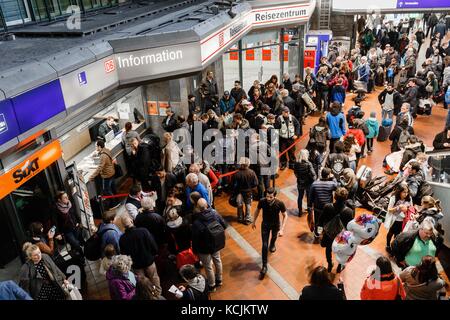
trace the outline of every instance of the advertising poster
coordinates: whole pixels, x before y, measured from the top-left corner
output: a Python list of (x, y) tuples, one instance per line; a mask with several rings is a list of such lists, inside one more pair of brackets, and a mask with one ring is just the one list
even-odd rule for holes
[(158, 112), (157, 101), (147, 101), (147, 111), (148, 115), (153, 116), (157, 116), (158, 114)]
[(169, 103), (166, 101), (162, 101), (161, 103), (161, 101), (157, 104), (159, 104), (159, 115), (162, 116), (167, 116), (167, 109), (171, 108), (170, 107)]

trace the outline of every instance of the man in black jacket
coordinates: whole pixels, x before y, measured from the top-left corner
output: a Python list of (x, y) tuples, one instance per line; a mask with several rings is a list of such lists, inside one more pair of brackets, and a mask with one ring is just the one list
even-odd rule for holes
[(321, 216), (324, 208), (327, 203), (332, 203), (333, 199), (333, 193), (336, 189), (338, 185), (337, 182), (329, 168), (323, 168), (321, 174), (321, 179), (314, 182), (311, 186), (308, 207), (313, 209), (315, 225), (314, 228), (314, 233), (315, 237), (319, 237), (318, 228), (321, 220)]
[(410, 266), (415, 266), (419, 264), (423, 256), (430, 255), (436, 257), (443, 243), (443, 239), (435, 229), (432, 220), (431, 222), (428, 218), (419, 225), (419, 230), (400, 233), (394, 240), (392, 244), (392, 253), (398, 265), (403, 268)]
[[(220, 250), (223, 248), (215, 248), (211, 246), (211, 241), (208, 239), (211, 232), (207, 231), (212, 225), (218, 223), (223, 228), (223, 232), (228, 227), (224, 220), (214, 209), (210, 207), (205, 199), (200, 198), (197, 203), (200, 212), (197, 217), (192, 226), (192, 248), (194, 253), (197, 253), (206, 271), (208, 283), (210, 287), (210, 292), (214, 292), (216, 288), (222, 286), (222, 263), (220, 255)], [(218, 225), (213, 229), (216, 230), (221, 228)], [(213, 264), (215, 268), (215, 272), (213, 268)]]
[[(307, 203), (310, 203), (309, 199), (310, 193), (309, 195), (311, 185), (317, 178), (316, 173), (312, 164), (309, 160), (309, 151), (303, 148), (300, 152), (298, 160), (295, 164), (294, 168), (294, 172), (297, 179), (297, 183), (298, 195), (297, 202), (298, 206), (299, 216), (301, 216), (303, 212), (303, 207), (302, 202), (304, 196), (306, 193)], [(311, 212), (311, 208), (309, 206), (306, 211)]]
[(147, 277), (157, 289), (160, 294), (161, 290), (160, 281), (157, 271), (155, 261), (155, 256), (158, 252), (158, 247), (153, 237), (147, 229), (143, 228), (136, 228), (133, 223), (132, 218), (128, 215), (123, 215), (121, 219), (122, 224), (126, 230), (119, 240), (121, 254), (128, 255), (132, 258), (134, 271), (138, 276)]
[(163, 121), (162, 123), (162, 127), (165, 131), (169, 132), (173, 132), (174, 131), (178, 128), (175, 114), (171, 109), (167, 109), (166, 113), (167, 115)]
[(427, 184), (425, 177), (425, 174), (422, 169), (420, 163), (414, 161), (411, 165), (410, 172), (406, 180), (407, 186), (408, 184), (409, 194), (413, 200), (413, 203), (417, 205), (421, 205), (421, 200), (423, 196), (432, 194), (431, 189)]
[(327, 159), (326, 163), (326, 167), (330, 168), (332, 173), (339, 182), (339, 180), (341, 175), (344, 169), (349, 168), (349, 160), (347, 155), (343, 152), (344, 150), (344, 145), (342, 141), (337, 141), (334, 146), (335, 152), (330, 154)]
[(152, 176), (150, 180), (150, 190), (157, 192), (157, 200), (156, 205), (158, 209), (158, 212), (162, 212), (165, 206), (165, 202), (170, 190), (176, 186), (177, 182), (177, 177), (172, 173), (166, 172), (162, 166), (156, 170), (155, 175)]
[(238, 104), (244, 99), (247, 99), (247, 95), (245, 91), (243, 90), (241, 86), (241, 82), (238, 80), (237, 79), (234, 83), (234, 87), (235, 88), (231, 89), (230, 94), (234, 99), (237, 105)]
[(418, 88), (416, 84), (416, 80), (414, 79), (409, 79), (407, 87), (405, 94), (402, 101), (410, 104), (410, 110), (413, 117), (414, 118), (418, 117), (417, 116), (418, 98), (419, 91), (418, 93)]
[(394, 85), (391, 83), (386, 86), (386, 89), (381, 92), (378, 96), (378, 100), (382, 108), (382, 117), (383, 121), (386, 117), (392, 119), (393, 115), (397, 115), (400, 111), (402, 103), (402, 98), (399, 92), (394, 89)]
[(151, 161), (151, 151), (149, 146), (146, 142), (141, 142), (137, 139), (133, 138), (130, 143), (131, 147), (131, 153), (130, 160), (131, 158), (132, 177), (140, 182), (142, 187), (146, 191), (148, 191), (150, 186), (149, 182), (151, 170), (150, 171)]
[(438, 133), (435, 137), (433, 141), (433, 144), (434, 150), (442, 150), (450, 148), (450, 127), (446, 127), (446, 129), (442, 132)]
[(166, 243), (166, 224), (164, 218), (154, 210), (156, 205), (154, 199), (149, 197), (144, 197), (141, 202), (142, 209), (135, 219), (134, 223), (137, 228), (143, 228), (147, 229), (154, 238), (158, 246), (161, 246)]
[[(298, 120), (294, 116), (290, 114), (290, 110), (286, 105), (282, 109), (282, 115), (278, 116), (275, 125), (275, 129), (279, 129), (280, 154), (284, 151), (289, 148), (302, 133), (302, 127)], [(288, 159), (289, 156), (289, 166), (292, 170), (295, 163), (295, 147), (293, 147), (286, 152), (280, 158), (280, 169), (283, 170), (287, 167)]]

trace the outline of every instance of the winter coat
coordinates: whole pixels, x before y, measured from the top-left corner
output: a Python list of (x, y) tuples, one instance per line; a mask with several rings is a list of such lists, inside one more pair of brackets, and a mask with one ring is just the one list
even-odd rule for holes
[(175, 141), (171, 140), (165, 147), (162, 151), (161, 156), (161, 162), (163, 165), (166, 172), (172, 172), (180, 161), (180, 155), (182, 155), (182, 153), (177, 144)]
[(422, 209), (419, 213), (419, 217), (415, 220), (419, 223), (423, 222), (425, 218), (430, 217), (433, 219), (435, 226), (437, 225), (438, 221), (444, 217), (443, 213), (439, 210), (436, 208), (429, 208), (427, 209)]
[(165, 131), (170, 132), (172, 132), (176, 130), (178, 126), (177, 127), (177, 122), (175, 118), (175, 115), (172, 115), (170, 119), (169, 118), (167, 115), (162, 122), (162, 127)]
[(207, 225), (215, 221), (219, 222), (225, 230), (227, 228), (227, 224), (221, 216), (212, 208), (208, 208), (198, 214), (197, 219), (193, 222), (192, 227), (192, 248), (195, 253), (206, 254), (212, 254), (215, 252), (209, 252), (208, 247), (205, 241), (204, 236), (204, 231)]
[(347, 155), (343, 153), (331, 153), (328, 157), (326, 163), (326, 167), (330, 168), (331, 169), (333, 174), (337, 180), (339, 180), (341, 173), (342, 175), (343, 170), (350, 167), (349, 164), (349, 159)]
[(201, 197), (205, 199), (208, 203), (209, 204), (211, 204), (208, 191), (203, 185), (199, 182), (196, 187), (192, 189), (189, 187), (186, 188), (187, 201), (186, 204), (187, 208), (191, 210), (192, 206), (190, 198), (190, 194), (195, 191), (200, 193)]
[(110, 267), (106, 274), (106, 278), (108, 281), (109, 286), (110, 296), (112, 300), (131, 300), (135, 295), (135, 285), (133, 285), (128, 276), (115, 271), (113, 267)]
[(336, 85), (332, 88), (331, 93), (331, 102), (338, 102), (343, 105), (345, 103), (346, 93), (344, 87), (339, 85)]
[(158, 245), (164, 245), (166, 237), (165, 232), (166, 234), (166, 223), (163, 217), (159, 214), (153, 211), (144, 211), (139, 213), (135, 219), (135, 226), (138, 228), (144, 228), (148, 230), (155, 240)]
[(339, 139), (344, 135), (346, 134), (346, 126), (344, 114), (340, 112), (336, 114), (333, 109), (331, 112), (327, 113), (326, 118), (331, 135), (332, 140), (333, 139)]
[(447, 130), (444, 131), (439, 133), (434, 137), (433, 144), (434, 150), (441, 150), (450, 148), (450, 146), (446, 148), (445, 146), (444, 148), (444, 143), (449, 143), (450, 145), (450, 138), (447, 137)]
[[(118, 227), (118, 226), (113, 223), (107, 223), (109, 224), (102, 223), (101, 224), (98, 229), (97, 233), (102, 233), (101, 244), (101, 251), (103, 256), (103, 254), (104, 248), (109, 244), (113, 245), (116, 251), (116, 254), (120, 254), (120, 248), (119, 244), (120, 238), (123, 234)], [(108, 230), (106, 231), (104, 233), (104, 230)]]
[(410, 266), (401, 272), (400, 277), (402, 279), (406, 293), (406, 300), (437, 300), (437, 292), (445, 287), (445, 281), (438, 277), (437, 279), (426, 282), (420, 283), (417, 276), (418, 276), (415, 272), (415, 266)]
[[(38, 297), (42, 287), (44, 283), (44, 280), (36, 268), (31, 260), (29, 260), (21, 267), (19, 275), (19, 286), (24, 290), (34, 299)], [(63, 283), (66, 278), (64, 274), (56, 265), (51, 258), (51, 257), (46, 254), (42, 253), (42, 260), (44, 265), (49, 271), (50, 280), (55, 281), (58, 286), (62, 288)]]
[[(401, 126), (396, 126), (392, 131), (390, 135), (389, 136), (389, 140), (393, 141), (392, 142), (391, 147), (391, 151), (394, 152), (399, 151), (398, 142), (400, 138), (403, 128), (399, 127)], [(412, 127), (408, 127), (407, 130), (410, 134), (411, 135), (415, 134), (414, 133), (414, 129)]]
[(360, 147), (361, 146), (365, 143), (365, 136), (363, 130), (354, 128), (350, 128), (347, 132), (344, 138), (350, 135), (353, 135)]
[(33, 300), (30, 296), (30, 295), (17, 285), (14, 281), (10, 280), (6, 281), (4, 281), (0, 282), (0, 300)]
[(95, 172), (92, 174), (91, 179), (92, 179), (99, 175), (103, 178), (106, 179), (114, 177), (115, 171), (110, 149), (104, 148), (100, 151), (100, 163)]
[(231, 97), (227, 100), (224, 98), (223, 98), (219, 101), (219, 105), (221, 114), (230, 113), (234, 112), (234, 110), (236, 103), (233, 97), (229, 96)]
[(258, 185), (258, 179), (254, 171), (250, 169), (246, 169), (244, 170), (240, 170), (234, 175), (232, 185), (233, 185), (233, 189), (236, 194), (243, 192), (249, 192)]
[[(393, 273), (389, 274), (379, 276), (382, 279), (377, 279), (370, 275), (365, 281), (360, 294), (361, 300), (396, 300), (397, 296), (400, 296), (403, 301), (406, 296), (404, 288), (401, 280)], [(375, 276), (378, 277), (379, 275)]]
[(317, 180), (311, 185), (309, 201), (308, 208), (314, 207), (316, 209), (322, 210), (327, 203), (333, 203), (333, 193), (336, 189), (338, 185), (336, 180), (327, 181), (325, 180)]
[(122, 254), (131, 256), (133, 263), (133, 269), (143, 269), (153, 264), (155, 260), (155, 256), (158, 251), (158, 247), (153, 237), (147, 229), (143, 228), (137, 228), (133, 226), (133, 227), (126, 229), (124, 234), (121, 237), (119, 243)]
[[(405, 261), (406, 256), (413, 246), (416, 238), (419, 237), (419, 231), (417, 230), (415, 231), (403, 232), (398, 235), (394, 240), (391, 246), (393, 254), (397, 262)], [(430, 238), (436, 248), (436, 254), (438, 253), (439, 249), (442, 245), (444, 239), (439, 235), (434, 235)]]
[[(397, 91), (394, 91), (393, 95), (394, 107), (394, 113), (396, 116), (399, 112), (401, 108), (402, 103), (402, 101), (403, 103), (401, 94)], [(388, 92), (385, 88), (378, 96), (378, 100), (381, 106), (382, 105), (383, 105), (385, 101), (386, 96)]]
[(379, 124), (376, 118), (368, 118), (365, 123), (369, 129), (369, 134), (365, 137), (370, 138), (374, 138), (378, 136), (379, 130)]
[[(322, 226), (326, 225), (338, 215), (339, 215), (342, 224), (345, 228), (350, 221), (354, 218), (354, 210), (348, 207), (342, 202), (336, 202), (334, 203), (329, 203), (324, 206), (323, 212), (319, 219), (318, 224)], [(325, 233), (324, 233), (320, 244), (324, 247), (331, 246), (334, 239), (332, 239)]]
[(306, 187), (311, 185), (317, 178), (316, 173), (312, 164), (310, 161), (302, 161), (300, 162), (296, 161), (294, 167), (294, 172), (297, 179), (297, 185), (302, 187)]

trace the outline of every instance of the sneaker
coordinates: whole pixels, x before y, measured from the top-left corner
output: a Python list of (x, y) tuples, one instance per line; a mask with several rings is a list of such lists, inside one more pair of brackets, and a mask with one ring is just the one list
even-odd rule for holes
[(247, 226), (252, 224), (252, 221), (250, 220), (246, 220), (242, 223), (246, 225), (247, 225)]
[(215, 286), (217, 288), (222, 286), (223, 284), (224, 283), (220, 280), (221, 281), (216, 281)]
[(276, 246), (274, 245), (270, 247), (269, 251), (272, 253), (276, 252)]

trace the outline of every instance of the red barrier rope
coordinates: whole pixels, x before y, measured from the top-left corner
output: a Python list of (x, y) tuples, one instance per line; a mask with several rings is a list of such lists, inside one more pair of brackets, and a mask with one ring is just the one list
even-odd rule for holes
[[(305, 138), (309, 135), (309, 133), (305, 133), (305, 134), (295, 140), (288, 148), (278, 155), (278, 159), (279, 158), (289, 151), (291, 149), (296, 146), (296, 144)], [(117, 198), (126, 197), (129, 195), (127, 194), (116, 194), (118, 195), (105, 196), (101, 196), (102, 199), (108, 199)], [(234, 175), (235, 174), (239, 171), (237, 170), (234, 171), (219, 175), (218, 177), (219, 179)]]

